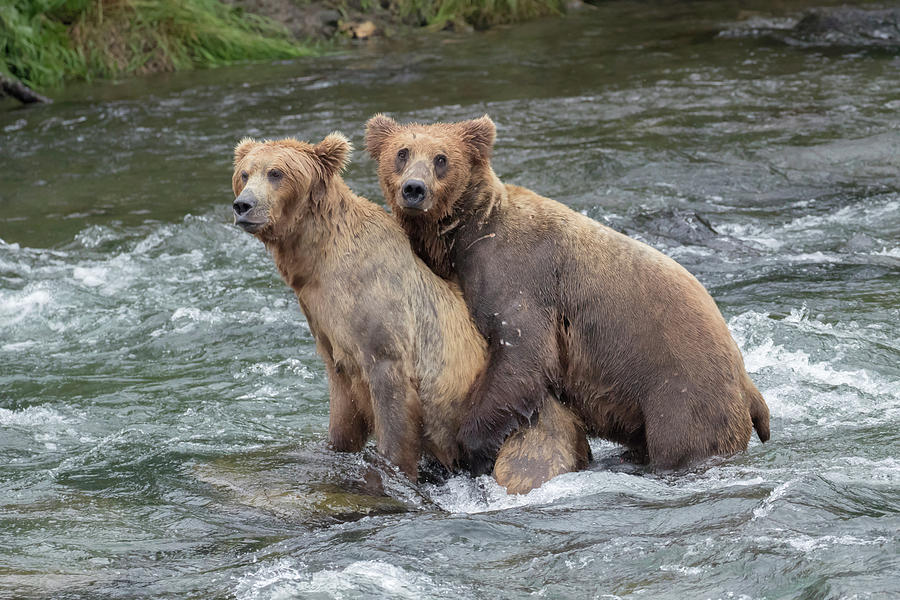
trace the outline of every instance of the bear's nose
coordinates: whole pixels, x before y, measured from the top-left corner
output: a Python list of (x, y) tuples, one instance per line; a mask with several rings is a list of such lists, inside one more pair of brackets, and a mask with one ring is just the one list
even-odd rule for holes
[(402, 188), (402, 196), (408, 207), (415, 206), (422, 203), (424, 201), (426, 194), (426, 187), (424, 182), (420, 180), (410, 179), (405, 182)]
[(233, 209), (236, 216), (240, 217), (244, 215), (254, 208), (257, 202), (255, 196), (247, 190), (245, 190), (236, 198), (233, 204)]

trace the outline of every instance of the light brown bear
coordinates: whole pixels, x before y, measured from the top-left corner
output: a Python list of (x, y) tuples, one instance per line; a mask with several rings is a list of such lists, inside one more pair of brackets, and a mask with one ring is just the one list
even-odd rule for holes
[[(329, 442), (336, 451), (359, 452), (374, 431), (377, 451), (416, 482), (420, 455), (426, 450), (448, 469), (458, 462), (458, 427), (472, 406), (465, 404), (469, 389), (486, 365), (486, 345), (473, 323), (457, 287), (436, 276), (415, 256), (403, 231), (382, 208), (352, 193), (339, 175), (352, 149), (341, 134), (331, 134), (316, 146), (290, 139), (261, 142), (245, 139), (235, 148), (233, 181), (235, 223), (261, 240), (272, 254), (280, 275), (296, 294), (327, 370), (330, 390)], [(525, 493), (557, 474), (585, 467), (590, 453), (582, 423), (548, 393), (540, 398), (541, 418), (512, 437), (500, 449), (494, 476), (511, 493)]]
[(769, 438), (769, 413), (765, 402), (745, 370), (742, 358), (714, 301), (700, 283), (678, 263), (654, 249), (522, 187), (502, 184), (490, 166), (496, 128), (488, 116), (460, 123), (402, 124), (379, 114), (366, 124), (366, 148), (378, 164), (378, 176), (386, 199), (420, 257), (440, 276), (458, 282), (479, 330), (489, 342), (489, 365), (471, 391), (472, 410), (461, 424), (459, 438), (468, 467), (476, 473), (488, 471), (494, 453), (507, 436), (532, 418), (547, 394), (553, 394), (582, 418), (590, 433), (623, 444), (634, 458), (665, 470), (710, 456), (746, 450), (753, 426), (762, 442)]

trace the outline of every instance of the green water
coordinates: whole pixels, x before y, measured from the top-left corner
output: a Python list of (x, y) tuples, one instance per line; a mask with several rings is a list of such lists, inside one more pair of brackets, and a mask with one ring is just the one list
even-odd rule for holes
[[(443, 35), (372, 44), (332, 57), (71, 87), (50, 106), (0, 111), (0, 598), (754, 598), (892, 598), (900, 595), (900, 458), (900, 54), (880, 49), (789, 44), (767, 31), (790, 25), (804, 2), (607, 3), (577, 15), (465, 36)], [(772, 413), (772, 441), (683, 474), (662, 476), (616, 465), (619, 448), (597, 440), (591, 470), (561, 477), (525, 497), (508, 496), (487, 479), (458, 478), (414, 486), (386, 473), (387, 497), (373, 496), (365, 478), (373, 454), (341, 455), (327, 451), (327, 381), (303, 316), (260, 244), (230, 224), (231, 149), (242, 136), (319, 138), (340, 129), (361, 149), (365, 119), (378, 111), (402, 120), (457, 120), (489, 113), (499, 126), (494, 168), (504, 180), (532, 188), (660, 248), (698, 276), (718, 302)], [(345, 177), (356, 192), (379, 199), (373, 162), (359, 149)]]

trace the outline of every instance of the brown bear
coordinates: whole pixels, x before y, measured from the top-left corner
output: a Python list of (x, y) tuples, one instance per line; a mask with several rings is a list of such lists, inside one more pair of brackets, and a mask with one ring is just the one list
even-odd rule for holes
[(401, 125), (382, 114), (366, 123), (366, 145), (377, 164), (378, 176), (386, 199), (419, 256), (440, 276), (458, 282), (477, 325), (489, 343), (490, 363), (470, 392), (474, 408), (461, 425), (459, 438), (467, 464), (476, 474), (488, 470), (494, 452), (512, 431), (532, 419), (547, 394), (553, 394), (580, 416), (590, 433), (625, 445), (633, 458), (657, 468), (674, 469), (711, 455), (729, 454), (746, 449), (753, 426), (762, 442), (769, 438), (769, 408), (744, 369), (742, 357), (719, 310), (707, 291), (687, 270), (662, 253), (525, 188), (502, 184), (490, 166), (496, 127), (489, 117), (455, 123)]
[[(296, 294), (325, 365), (330, 387), (329, 441), (336, 451), (360, 451), (373, 431), (377, 450), (415, 482), (419, 457), (424, 450), (450, 469), (458, 462), (458, 426), (471, 407), (465, 404), (469, 389), (487, 363), (486, 345), (471, 319), (457, 287), (436, 276), (414, 255), (404, 232), (382, 208), (352, 193), (339, 175), (351, 152), (350, 144), (341, 134), (331, 134), (316, 146), (290, 139), (260, 142), (245, 138), (235, 149), (233, 181), (235, 223), (261, 240), (272, 254), (280, 275)], [(511, 493), (527, 492), (557, 474), (585, 467), (590, 453), (582, 423), (549, 394), (543, 394), (541, 418), (500, 447), (495, 478)]]

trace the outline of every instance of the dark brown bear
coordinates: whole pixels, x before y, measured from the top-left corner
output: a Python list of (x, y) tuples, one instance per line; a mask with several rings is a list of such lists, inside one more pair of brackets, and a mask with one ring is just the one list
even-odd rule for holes
[(579, 414), (590, 433), (626, 445), (636, 459), (664, 469), (676, 468), (711, 455), (729, 454), (746, 449), (753, 426), (762, 441), (769, 439), (769, 409), (744, 369), (742, 357), (717, 307), (703, 286), (679, 264), (656, 250), (524, 188), (501, 183), (489, 164), (495, 137), (495, 125), (488, 117), (452, 124), (402, 125), (381, 114), (367, 122), (367, 149), (378, 164), (378, 174), (384, 195), (419, 256), (439, 275), (459, 283), (476, 324), (489, 343), (490, 363), (470, 393), (474, 408), (462, 424), (459, 437), (470, 468), (477, 473), (488, 470), (493, 454), (507, 436), (532, 418), (546, 394), (553, 394)]
[[(436, 276), (413, 253), (404, 232), (383, 209), (351, 192), (339, 175), (352, 149), (344, 137), (334, 133), (315, 146), (290, 139), (260, 143), (246, 139), (235, 150), (233, 182), (235, 222), (266, 244), (284, 281), (295, 291), (326, 367), (330, 389), (329, 441), (336, 451), (360, 451), (373, 431), (378, 451), (415, 481), (420, 454), (427, 451), (448, 468), (458, 462), (457, 428), (472, 406), (464, 404), (470, 387), (483, 370), (487, 360), (486, 345), (472, 321), (457, 287)], [(512, 493), (526, 492), (558, 474), (582, 468), (588, 463), (589, 449), (581, 422), (547, 393), (538, 401), (542, 406), (541, 418), (501, 446), (494, 477)]]

